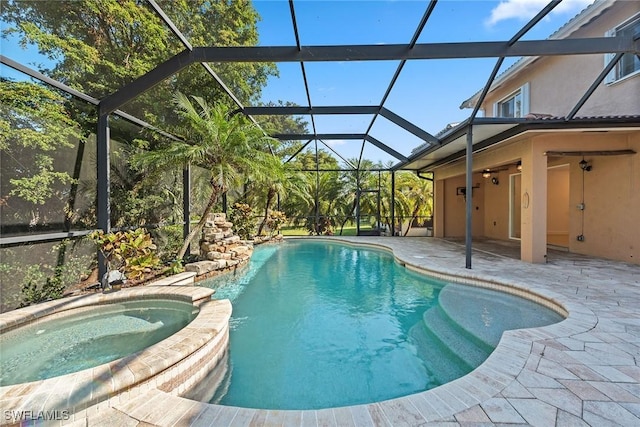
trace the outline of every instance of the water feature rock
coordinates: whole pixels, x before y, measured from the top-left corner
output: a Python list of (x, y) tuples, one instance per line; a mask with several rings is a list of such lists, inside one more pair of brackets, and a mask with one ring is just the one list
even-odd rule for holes
[(190, 263), (185, 266), (185, 270), (194, 272), (198, 275), (202, 275), (217, 269), (220, 265), (216, 262), (212, 261), (197, 261), (199, 262)]
[(233, 223), (228, 221), (224, 213), (214, 213), (209, 216), (202, 231), (201, 238), (199, 244), (200, 252), (205, 260), (185, 265), (185, 270), (196, 272), (197, 276), (206, 275), (214, 271), (222, 270), (234, 267), (239, 264), (248, 262), (253, 251), (253, 245), (240, 239), (241, 238), (233, 233)]

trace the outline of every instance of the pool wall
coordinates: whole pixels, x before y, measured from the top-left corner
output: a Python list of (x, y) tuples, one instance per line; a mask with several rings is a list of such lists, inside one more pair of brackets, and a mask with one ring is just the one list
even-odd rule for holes
[(141, 351), (103, 365), (77, 372), (44, 380), (0, 387), (0, 404), (5, 414), (0, 424), (11, 422), (6, 414), (20, 414), (28, 410), (31, 415), (55, 410), (64, 418), (95, 404), (106, 401), (123, 402), (131, 395), (136, 395), (151, 389), (158, 389), (173, 395), (180, 395), (206, 374), (225, 354), (228, 346), (229, 332), (228, 325), (232, 307), (228, 300), (211, 300), (212, 289), (190, 286), (144, 286), (107, 294), (95, 294), (66, 298), (23, 308), (0, 315), (0, 333), (15, 328), (86, 310), (93, 306), (134, 300), (169, 299), (190, 302), (199, 308), (199, 312), (193, 321), (172, 336)]

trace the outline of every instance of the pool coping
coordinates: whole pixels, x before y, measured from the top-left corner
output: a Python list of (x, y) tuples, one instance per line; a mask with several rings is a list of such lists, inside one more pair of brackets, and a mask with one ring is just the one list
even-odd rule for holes
[(227, 300), (210, 300), (214, 291), (206, 288), (189, 286), (168, 286), (162, 281), (160, 286), (148, 286), (123, 289), (116, 292), (102, 293), (71, 297), (30, 306), (0, 315), (0, 331), (6, 331), (24, 325), (59, 317), (94, 306), (136, 300), (157, 299), (182, 301), (190, 303), (199, 308), (198, 314), (188, 325), (169, 337), (140, 351), (108, 363), (73, 373), (42, 380), (0, 387), (0, 404), (4, 412), (1, 424), (50, 411), (59, 411), (58, 416), (68, 419), (90, 406), (114, 399), (138, 389), (160, 388), (175, 394), (184, 390), (185, 384), (193, 381), (193, 374), (205, 375), (193, 368), (197, 366), (202, 370), (200, 360), (194, 360), (193, 355), (204, 350), (218, 357), (226, 352), (228, 341), (228, 323), (231, 313), (231, 303)]
[[(152, 390), (115, 405), (111, 408), (116, 412), (105, 411), (105, 407), (96, 407), (87, 409), (86, 420), (98, 420), (116, 416), (158, 425), (232, 425), (236, 426), (263, 425), (301, 425), (412, 426), (432, 422), (457, 422), (455, 417), (490, 401), (510, 386), (525, 369), (539, 343), (560, 338), (575, 336), (588, 332), (598, 323), (598, 317), (587, 307), (561, 294), (515, 280), (508, 280), (472, 270), (463, 271), (435, 266), (426, 267), (411, 261), (409, 256), (398, 253), (394, 247), (379, 241), (368, 241), (337, 237), (324, 237), (320, 239), (391, 251), (396, 261), (410, 269), (427, 273), (448, 281), (496, 289), (531, 299), (567, 315), (563, 321), (549, 326), (505, 332), (496, 348), (483, 363), (469, 374), (433, 389), (406, 396), (374, 403), (317, 410), (268, 410), (232, 407), (192, 401), (187, 399)], [(160, 409), (168, 406), (176, 409), (167, 413)], [(80, 426), (85, 420), (81, 417), (77, 421)]]

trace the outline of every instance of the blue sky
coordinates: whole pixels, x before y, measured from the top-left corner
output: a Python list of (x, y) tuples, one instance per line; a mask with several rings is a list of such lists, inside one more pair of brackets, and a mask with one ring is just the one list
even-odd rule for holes
[[(405, 0), (296, 0), (294, 4), (301, 45), (380, 44), (409, 43), (429, 1)], [(432, 134), (436, 134), (449, 123), (461, 121), (469, 116), (471, 110), (459, 110), (459, 104), (484, 86), (497, 59), (432, 60), (408, 61), (384, 106)], [(513, 36), (524, 24), (547, 4), (549, 0), (440, 0), (419, 38), (418, 43), (508, 40)], [(369, 61), (362, 62), (305, 63), (312, 105), (378, 105), (400, 61)], [(264, 46), (293, 46), (295, 41), (288, 0), (254, 0), (253, 4), (262, 18), (259, 24), (260, 44)], [(299, 63), (279, 63), (280, 78), (272, 78), (262, 92), (262, 101), (292, 101), (300, 105), (308, 105)], [(524, 40), (545, 39), (593, 0), (565, 0), (552, 13), (524, 36)], [(370, 134), (406, 156), (423, 141), (379, 116), (373, 124)], [(346, 115), (342, 116), (315, 116), (317, 133), (365, 133), (374, 116), (366, 115)], [(15, 44), (15, 39), (2, 39), (2, 52), (9, 57), (38, 68), (38, 63), (48, 63), (32, 49), (22, 52)], [(359, 155), (362, 143), (358, 141), (325, 141), (344, 157), (353, 158)], [(385, 162), (395, 159), (370, 144), (365, 144), (364, 158)], [(0, 71), (4, 76), (19, 77), (5, 66)], [(503, 66), (503, 70), (516, 60), (510, 58)]]
[[(497, 59), (473, 59), (408, 61), (384, 106), (434, 135), (449, 123), (461, 121), (470, 116), (470, 110), (459, 110), (459, 104), (484, 86)], [(361, 1), (294, 1), (301, 45), (374, 44), (408, 43), (427, 7), (428, 1), (377, 0)], [(445, 0), (439, 2), (419, 38), (418, 43), (507, 40), (547, 4), (548, 0), (521, 0), (481, 1)], [(374, 105), (379, 104), (398, 65), (399, 61), (305, 63), (312, 105)], [(263, 18), (259, 25), (260, 45), (295, 45), (288, 1), (255, 0), (254, 5)], [(280, 78), (272, 78), (263, 92), (263, 101), (291, 101), (308, 106), (299, 63), (280, 63)], [(522, 40), (545, 39), (591, 2), (591, 0), (566, 0), (528, 33)], [(377, 117), (371, 131), (373, 136), (407, 156), (422, 141), (382, 117)], [(317, 133), (365, 133), (373, 116), (346, 116), (315, 116)], [(344, 157), (351, 158), (359, 155), (361, 143), (357, 141), (326, 141)], [(395, 159), (367, 143), (364, 157), (385, 162)], [(505, 60), (503, 70), (516, 60)]]

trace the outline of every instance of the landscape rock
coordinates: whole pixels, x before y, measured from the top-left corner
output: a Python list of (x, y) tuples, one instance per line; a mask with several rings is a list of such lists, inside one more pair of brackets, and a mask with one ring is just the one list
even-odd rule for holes
[(185, 266), (185, 270), (188, 271), (194, 272), (198, 275), (202, 275), (212, 271), (218, 269), (219, 265), (218, 262), (212, 261), (197, 261), (199, 262), (190, 263)]
[(253, 252), (253, 243), (242, 240), (233, 231), (233, 223), (227, 220), (226, 215), (222, 213), (215, 213), (210, 215), (206, 222), (201, 234), (201, 239), (199, 243), (200, 252), (204, 260), (188, 264), (185, 267), (186, 271), (195, 272), (198, 276), (205, 275), (209, 275), (214, 272), (234, 267), (241, 263), (247, 263)]

